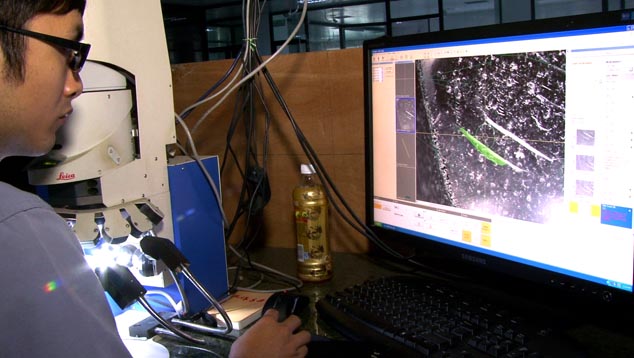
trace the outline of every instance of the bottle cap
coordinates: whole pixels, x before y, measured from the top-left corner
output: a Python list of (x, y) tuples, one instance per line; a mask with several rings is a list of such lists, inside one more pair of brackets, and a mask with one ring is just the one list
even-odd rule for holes
[(314, 174), (316, 173), (312, 164), (301, 164), (300, 168), (301, 174)]

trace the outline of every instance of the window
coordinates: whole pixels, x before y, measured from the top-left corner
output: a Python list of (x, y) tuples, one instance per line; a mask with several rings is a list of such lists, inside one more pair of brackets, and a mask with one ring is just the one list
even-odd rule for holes
[[(634, 9), (634, 0), (366, 0), (329, 0), (311, 2), (308, 7), (307, 16), (299, 32), (283, 52), (287, 53), (317, 51), (361, 47), (365, 40), (387, 35), (394, 36), (508, 22), (626, 9)], [(241, 2), (228, 0), (226, 5), (215, 5), (209, 8), (173, 5), (180, 0), (161, 0), (172, 5), (163, 5), (167, 38), (171, 63), (235, 57), (243, 42), (242, 13)], [(280, 47), (296, 27), (301, 15), (301, 1), (297, 0), (292, 2), (270, 1), (263, 7), (262, 20), (257, 41), (261, 55), (268, 55)]]
[(587, 13), (602, 12), (602, 0), (555, 0), (557, 1), (549, 0), (535, 0), (535, 15), (536, 19), (582, 14)]

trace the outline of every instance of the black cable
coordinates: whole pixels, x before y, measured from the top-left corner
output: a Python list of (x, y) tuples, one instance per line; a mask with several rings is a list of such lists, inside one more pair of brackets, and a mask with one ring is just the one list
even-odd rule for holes
[[(237, 65), (240, 61), (240, 59), (244, 50), (244, 45), (240, 50), (235, 58), (229, 68), (220, 79), (200, 96), (193, 104), (196, 104), (202, 101), (212, 94), (221, 85), (229, 78), (230, 74), (234, 72)], [(199, 106), (195, 106), (183, 112), (179, 116), (183, 121)], [(184, 155), (187, 155), (187, 146), (183, 146), (177, 139), (177, 144), (181, 149)], [(178, 125), (181, 122), (177, 122)]]
[(232, 220), (228, 228), (226, 228), (225, 237), (225, 241), (228, 242), (239, 219), (242, 215), (243, 211), (243, 204), (244, 198), (247, 193), (246, 180), (246, 169), (241, 166), (236, 153), (231, 145), (232, 140), (239, 122), (241, 112), (239, 109), (244, 107), (244, 101), (241, 100), (242, 89), (239, 89), (234, 110), (234, 115), (231, 121), (229, 129), (226, 138), (225, 154), (223, 158), (221, 169), (221, 175), (223, 173), (228, 160), (227, 156), (230, 154), (234, 162), (242, 180), (242, 184), (241, 191), (238, 197), (238, 204)]
[[(233, 120), (227, 138), (226, 149), (221, 172), (227, 166), (229, 155), (241, 171), (242, 186), (237, 207), (231, 224), (226, 232), (226, 241), (230, 240), (239, 218), (245, 217), (247, 229), (236, 247), (249, 247), (259, 234), (259, 229), (262, 225), (261, 218), (254, 228), (251, 220), (257, 220), (269, 198), (261, 192), (269, 193), (267, 174), (268, 136), (270, 125), (270, 114), (262, 95), (260, 86), (254, 78), (242, 84), (238, 92), (237, 101)], [(253, 51), (251, 39), (256, 31), (252, 31), (258, 27), (262, 12), (258, 2), (251, 2), (252, 6), (248, 10), (250, 18), (246, 18), (246, 5), (243, 1), (243, 20), (245, 24), (245, 45), (244, 68), (245, 76), (251, 72), (257, 60), (253, 55)], [(265, 112), (265, 140), (263, 146), (263, 161), (260, 166), (258, 159), (255, 107), (256, 100), (253, 93), (258, 93), (259, 103), (263, 105)], [(242, 167), (231, 144), (236, 128), (240, 122), (244, 123), (244, 130), (246, 141), (243, 166)]]
[[(220, 85), (226, 81), (229, 76), (235, 69), (242, 55), (244, 49), (244, 45), (243, 45), (232, 63), (229, 68), (221, 78), (213, 85), (198, 98), (194, 103), (197, 103), (205, 99), (215, 91)], [(180, 114), (182, 119), (184, 119), (196, 108), (192, 108)]]
[(253, 264), (248, 250), (243, 250), (244, 255), (239, 261), (239, 262), (243, 261), (247, 266), (246, 269), (260, 274), (266, 276), (275, 281), (278, 281), (278, 283), (283, 284), (290, 285), (296, 289), (296, 290), (300, 290), (300, 288), (297, 284), (297, 282), (289, 278), (275, 274), (275, 273), (265, 270), (259, 268), (254, 265)]
[[(228, 242), (239, 219), (243, 216), (245, 212), (249, 212), (248, 206), (244, 203), (249, 203), (251, 194), (248, 185), (248, 171), (251, 166), (250, 161), (250, 154), (252, 147), (252, 132), (248, 127), (252, 127), (247, 120), (245, 131), (247, 138), (247, 147), (244, 159), (245, 161), (244, 168), (240, 166), (240, 162), (237, 158), (236, 154), (231, 146), (231, 142), (237, 126), (240, 121), (240, 118), (244, 116), (244, 108), (248, 108), (249, 96), (247, 91), (245, 95), (245, 87), (241, 87), (238, 92), (238, 102), (242, 103), (242, 107), (240, 107), (237, 102), (234, 112), (235, 114), (232, 122), (230, 131), (227, 137), (227, 142), (225, 154), (230, 151), (237, 167), (239, 169), (242, 181), (242, 185), (237, 208), (229, 228), (226, 233), (226, 240)], [(223, 161), (223, 169), (227, 162)], [(239, 108), (243, 108), (242, 112)]]
[[(269, 190), (267, 189), (260, 189), (267, 185), (263, 182), (267, 181), (267, 162), (268, 154), (270, 122), (271, 122), (269, 109), (263, 96), (262, 90), (257, 82), (254, 82), (254, 89), (258, 95), (259, 101), (264, 108), (265, 125), (264, 132), (264, 140), (262, 146), (262, 165), (256, 167), (262, 168), (262, 172), (258, 175), (257, 182), (252, 191), (252, 195), (248, 205), (247, 216), (247, 228), (251, 226), (250, 224), (253, 216), (258, 216), (254, 219), (259, 219), (258, 225), (256, 229), (252, 230), (253, 235), (247, 236), (236, 248), (244, 247), (246, 251), (257, 237), (262, 226), (263, 222), (261, 215), (264, 208), (264, 206), (256, 208), (255, 209), (256, 201), (259, 197), (260, 190)], [(268, 201), (268, 197), (262, 200)], [(257, 158), (254, 159), (257, 164)]]

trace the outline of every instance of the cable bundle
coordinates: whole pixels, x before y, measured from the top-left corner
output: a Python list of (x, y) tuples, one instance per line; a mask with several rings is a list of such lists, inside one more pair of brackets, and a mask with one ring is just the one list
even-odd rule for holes
[[(418, 264), (410, 258), (405, 257), (382, 241), (354, 212), (335, 185), (312, 147), (300, 128), (279, 90), (266, 66), (285, 49), (294, 38), (303, 24), (307, 11), (307, 0), (304, 1), (300, 18), (295, 28), (281, 47), (271, 56), (264, 61), (260, 55), (255, 44), (264, 2), (245, 0), (243, 4), (245, 39), (242, 49), (223, 77), (199, 98), (197, 102), (183, 110), (177, 119), (187, 134), (189, 143), (193, 156), (198, 156), (192, 137), (183, 120), (187, 116), (197, 107), (215, 98), (221, 98), (198, 118), (192, 128), (191, 133), (195, 132), (209, 116), (215, 110), (227, 99), (230, 94), (236, 91), (234, 113), (229, 126), (221, 169), (222, 174), (231, 159), (238, 170), (242, 179), (242, 185), (239, 202), (232, 219), (228, 220), (223, 212), (225, 220), (225, 239), (229, 241), (240, 219), (244, 217), (246, 230), (234, 248), (230, 246), (231, 252), (248, 263), (249, 267), (279, 276), (280, 273), (257, 263), (253, 263), (248, 256), (248, 248), (258, 237), (262, 224), (262, 212), (271, 197), (267, 172), (267, 162), (272, 115), (264, 98), (262, 80), (267, 84), (291, 125), (298, 141), (310, 162), (314, 167), (335, 210), (347, 224), (363, 235), (379, 248), (396, 258)], [(245, 154), (241, 161), (231, 144), (235, 137), (239, 124), (243, 124), (246, 147)], [(257, 115), (255, 109), (258, 104), (263, 110), (264, 126), (263, 130), (264, 136), (260, 147), (257, 140)], [(301, 280), (282, 274), (280, 281), (289, 283), (297, 288), (301, 286)], [(222, 202), (218, 194), (218, 203)], [(240, 254), (241, 249), (245, 255)]]

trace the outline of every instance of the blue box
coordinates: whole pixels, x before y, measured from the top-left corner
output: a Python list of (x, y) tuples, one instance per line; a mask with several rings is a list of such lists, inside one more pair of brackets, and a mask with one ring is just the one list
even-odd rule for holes
[[(228, 281), (224, 231), (224, 224), (218, 201), (215, 196), (210, 185), (196, 161), (189, 158), (185, 161), (181, 160), (168, 164), (168, 173), (175, 244), (190, 262), (189, 270), (216, 299), (226, 296), (228, 292)], [(190, 304), (190, 313), (197, 313), (211, 305), (187, 279), (179, 275)], [(201, 160), (214, 181), (220, 194), (219, 161), (217, 156), (210, 156)]]

